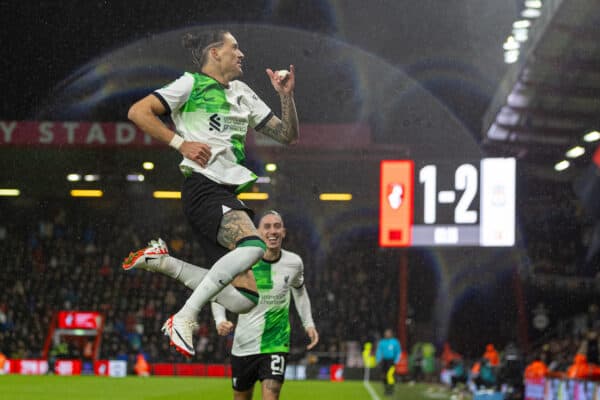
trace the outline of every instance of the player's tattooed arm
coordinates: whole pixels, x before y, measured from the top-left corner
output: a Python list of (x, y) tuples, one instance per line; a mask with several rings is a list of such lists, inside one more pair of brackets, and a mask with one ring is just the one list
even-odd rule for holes
[(280, 119), (274, 116), (258, 131), (280, 143), (287, 144), (293, 144), (297, 143), (299, 135), (299, 124), (294, 99), (292, 94), (287, 95), (280, 95), (282, 111), (282, 118)]
[(223, 246), (231, 250), (235, 248), (237, 242), (242, 239), (249, 236), (259, 236), (259, 235), (251, 219), (245, 211), (237, 210), (231, 210), (223, 215), (217, 237), (218, 242)]

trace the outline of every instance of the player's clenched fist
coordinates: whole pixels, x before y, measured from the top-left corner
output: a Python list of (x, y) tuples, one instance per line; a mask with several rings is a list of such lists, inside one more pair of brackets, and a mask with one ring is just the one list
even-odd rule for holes
[(210, 148), (207, 144), (199, 142), (195, 142), (185, 141), (181, 146), (179, 150), (182, 155), (188, 159), (192, 160), (198, 164), (202, 167), (206, 166), (211, 156), (211, 152)]
[(234, 325), (232, 322), (228, 321), (221, 321), (217, 326), (217, 331), (220, 336), (226, 336), (233, 332)]

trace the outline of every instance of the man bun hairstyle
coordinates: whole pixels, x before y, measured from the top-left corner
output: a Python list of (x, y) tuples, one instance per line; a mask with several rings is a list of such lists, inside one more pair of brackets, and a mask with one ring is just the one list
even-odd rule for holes
[(208, 53), (211, 48), (220, 47), (224, 44), (224, 36), (230, 32), (222, 29), (208, 33), (196, 33), (196, 34), (189, 32), (183, 35), (182, 40), (182, 46), (190, 51), (192, 55), (192, 60), (200, 69), (205, 65), (208, 59)]

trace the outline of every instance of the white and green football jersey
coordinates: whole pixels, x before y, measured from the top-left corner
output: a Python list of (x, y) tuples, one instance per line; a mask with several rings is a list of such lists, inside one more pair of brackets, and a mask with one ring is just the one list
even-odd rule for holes
[[(304, 283), (303, 264), (302, 259), (296, 254), (282, 249), (280, 259), (272, 263), (262, 260), (253, 266), (252, 270), (254, 274), (260, 298), (258, 304), (248, 313), (239, 315), (235, 332), (232, 350), (232, 355), (241, 356), (280, 352), (289, 352), (290, 338), (290, 331), (289, 314), (291, 294), (291, 289), (302, 287)], [(309, 310), (308, 315), (303, 316), (305, 326), (314, 326)]]
[(229, 87), (224, 86), (214, 79), (201, 73), (187, 73), (154, 93), (169, 110), (177, 131), (187, 141), (196, 141), (208, 144), (211, 148), (211, 157), (206, 167), (202, 168), (196, 163), (184, 157), (180, 165), (182, 171), (192, 170), (200, 173), (217, 183), (238, 186), (239, 190), (255, 181), (256, 175), (242, 165), (245, 158), (245, 141), (248, 127), (255, 128), (262, 126), (272, 114), (271, 109), (243, 82), (236, 80), (229, 83)]

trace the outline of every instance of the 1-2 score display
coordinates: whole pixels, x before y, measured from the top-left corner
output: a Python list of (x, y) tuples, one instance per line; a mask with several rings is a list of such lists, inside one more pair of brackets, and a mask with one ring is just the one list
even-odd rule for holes
[(380, 246), (385, 247), (430, 246), (514, 246), (515, 212), (515, 187), (516, 161), (512, 158), (485, 158), (477, 161), (457, 162), (449, 161), (416, 163), (412, 160), (385, 160), (381, 162), (380, 181)]

